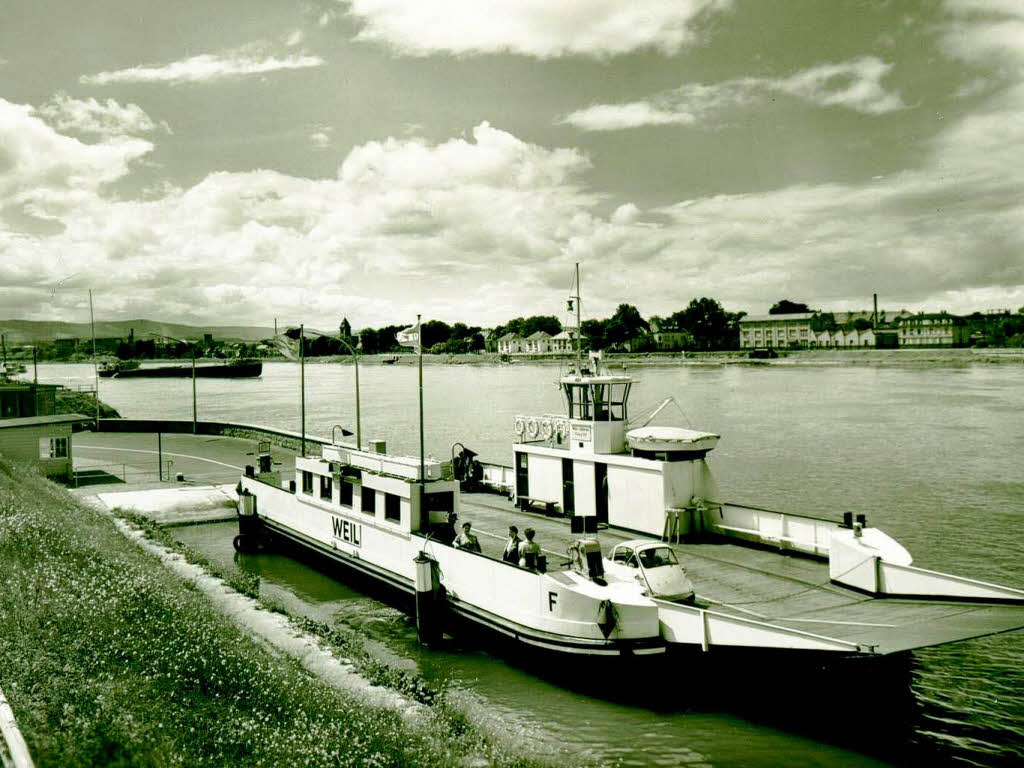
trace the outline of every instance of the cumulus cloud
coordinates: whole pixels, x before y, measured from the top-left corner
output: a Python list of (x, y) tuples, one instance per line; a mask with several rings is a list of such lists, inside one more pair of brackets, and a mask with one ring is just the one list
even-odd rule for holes
[(571, 2), (551, 2), (547, 0), (498, 0), (483, 3), (472, 0), (422, 0), (415, 2), (400, 0), (346, 0), (350, 15), (364, 24), (356, 39), (383, 43), (400, 54), (419, 56), (441, 53), (466, 55), (509, 52), (543, 59), (575, 54), (598, 57), (627, 53), (641, 49), (657, 49), (670, 54), (697, 40), (696, 27), (707, 14), (728, 9), (730, 0), (636, 0), (626, 3), (615, 0), (575, 0)]
[[(192, 186), (156, 188), (134, 199), (110, 196), (104, 183), (124, 178), (153, 145), (141, 139), (109, 136), (90, 146), (63, 134), (26, 106), (0, 102), (0, 266), (0, 303), (11, 315), (53, 316), (49, 292), (60, 278), (76, 274), (77, 296), (82, 285), (105, 286), (104, 305), (109, 315), (161, 317), (199, 321), (266, 323), (269, 316), (300, 318), (329, 327), (344, 313), (361, 325), (379, 325), (421, 310), (428, 316), (487, 324), (560, 306), (572, 261), (583, 262), (588, 314), (610, 313), (623, 299), (636, 304), (644, 314), (672, 312), (694, 296), (714, 295), (731, 309), (760, 311), (780, 296), (804, 297), (834, 308), (864, 308), (876, 290), (888, 307), (970, 310), (1024, 304), (1024, 181), (1014, 170), (1024, 166), (1024, 86), (1017, 77), (989, 90), (982, 104), (963, 116), (951, 116), (918, 157), (918, 166), (860, 183), (823, 183), (691, 199), (651, 209), (600, 195), (585, 185), (590, 159), (575, 147), (545, 148), (483, 122), (466, 135), (435, 143), (407, 135), (366, 142), (351, 149), (332, 178), (312, 179), (266, 170), (213, 173)], [(781, 79), (795, 98), (865, 107), (889, 98), (870, 87), (854, 87), (856, 77), (833, 82), (836, 71), (859, 73), (881, 87), (883, 64), (850, 69), (818, 68)], [(1001, 47), (986, 47), (992, 23), (1015, 24), (1013, 16), (978, 13), (952, 21), (978, 33), (969, 67), (1024, 67)], [(694, 86), (686, 106), (695, 117), (761, 97), (761, 91)], [(17, 223), (15, 213), (27, 212), (60, 226), (46, 233)], [(73, 310), (73, 297), (58, 294), (63, 315)]]
[[(0, 263), (33, 264), (34, 275), (48, 285), (72, 271), (82, 272), (79, 283), (109, 286), (104, 302), (109, 311), (211, 319), (227, 316), (262, 323), (271, 312), (293, 317), (301, 305), (311, 317), (331, 318), (341, 306), (370, 322), (387, 322), (406, 312), (409, 300), (431, 290), (430, 312), (462, 316), (468, 285), (485, 292), (497, 279), (535, 287), (534, 263), (559, 255), (559, 239), (588, 230), (595, 198), (577, 187), (580, 174), (590, 166), (586, 157), (574, 149), (546, 149), (483, 123), (468, 135), (432, 145), (420, 139), (394, 138), (366, 143), (350, 151), (333, 179), (310, 179), (269, 171), (211, 174), (192, 187), (159, 189), (152, 198), (121, 199), (105, 194), (102, 185), (73, 180), (71, 172), (53, 179), (54, 151), (66, 146), (76, 169), (91, 170), (97, 148), (61, 135), (32, 114), (31, 107), (3, 104), (17, 119), (0, 122), (0, 146), (12, 146), (19, 184), (0, 188), (0, 208), (60, 191), (77, 199), (59, 211), (60, 232), (42, 235), (8, 224), (0, 241)], [(34, 294), (38, 312), (41, 291), (0, 286), (0, 302), (14, 313)], [(34, 133), (39, 149), (5, 143), (9, 137)], [(123, 177), (130, 169), (126, 157), (105, 172), (108, 179)], [(478, 309), (498, 319), (493, 293)], [(32, 160), (52, 163), (33, 173), (22, 171)], [(102, 145), (109, 154), (123, 145), (112, 140)], [(70, 264), (57, 264), (55, 254), (65, 254)]]
[(251, 52), (246, 48), (219, 54), (202, 54), (166, 64), (154, 66), (141, 65), (130, 68), (80, 76), (79, 83), (91, 85), (106, 85), (120, 83), (167, 83), (174, 85), (189, 83), (201, 83), (243, 77), (276, 71), (318, 67), (326, 63), (321, 57), (308, 54), (269, 55)]
[(38, 108), (37, 112), (59, 131), (107, 137), (154, 132), (159, 128), (168, 133), (172, 132), (166, 122), (157, 123), (138, 105), (131, 103), (122, 105), (113, 99), (98, 101), (94, 98), (76, 99), (63, 92), (57, 92), (52, 99)]
[(14, 209), (39, 219), (60, 218), (79, 202), (96, 198), (103, 186), (121, 178), (129, 172), (131, 164), (151, 152), (153, 145), (144, 139), (120, 135), (105, 138), (97, 143), (87, 144), (58, 132), (36, 115), (30, 105), (17, 105), (0, 98), (0, 218)]
[(818, 106), (836, 106), (867, 114), (882, 114), (905, 108), (899, 95), (887, 90), (881, 82), (892, 66), (871, 55), (840, 63), (825, 63), (782, 78), (753, 77), (739, 78), (712, 85), (688, 84), (677, 89), (652, 96), (644, 100), (621, 104), (598, 104), (571, 113), (559, 121), (589, 131), (611, 131), (642, 126), (678, 124), (687, 125), (710, 120), (725, 109), (760, 103), (776, 94), (784, 94)]

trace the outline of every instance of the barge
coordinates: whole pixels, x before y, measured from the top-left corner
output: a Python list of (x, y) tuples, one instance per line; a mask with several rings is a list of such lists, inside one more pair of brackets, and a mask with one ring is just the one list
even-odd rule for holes
[(100, 377), (109, 378), (165, 378), (169, 377), (188, 378), (254, 378), (262, 375), (262, 362), (244, 359), (240, 359), (221, 364), (201, 365), (166, 365), (146, 367), (140, 366), (137, 361), (106, 363), (102, 364), (98, 372)]

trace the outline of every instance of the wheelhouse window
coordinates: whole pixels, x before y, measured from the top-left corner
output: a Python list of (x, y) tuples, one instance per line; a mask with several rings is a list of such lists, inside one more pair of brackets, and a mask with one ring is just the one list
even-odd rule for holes
[(339, 504), (343, 506), (351, 507), (353, 502), (353, 487), (351, 483), (341, 480), (339, 483)]
[(389, 493), (385, 493), (385, 503), (384, 516), (386, 521), (397, 523), (401, 523), (400, 497), (394, 494)]
[(332, 478), (329, 476), (320, 476), (320, 498), (329, 501), (332, 499), (333, 487)]
[(366, 514), (373, 515), (375, 514), (375, 491), (371, 488), (363, 486), (361, 490), (361, 511)]
[(313, 494), (313, 473), (309, 471), (303, 470), (301, 471), (302, 487), (302, 492), (308, 494)]

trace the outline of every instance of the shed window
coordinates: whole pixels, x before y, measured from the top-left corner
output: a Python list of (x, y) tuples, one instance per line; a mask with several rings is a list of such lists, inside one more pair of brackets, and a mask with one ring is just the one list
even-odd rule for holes
[(366, 514), (375, 515), (375, 492), (372, 488), (368, 488), (364, 486), (361, 490), (361, 511)]
[(313, 494), (313, 475), (310, 471), (301, 470), (302, 486), (302, 492), (308, 494)]
[(351, 507), (353, 500), (353, 495), (352, 484), (343, 480), (339, 482), (339, 502), (341, 505)]
[(320, 476), (320, 498), (329, 501), (332, 499), (332, 478), (329, 476)]
[(68, 455), (68, 438), (64, 437), (57, 437), (53, 438), (40, 438), (39, 443), (39, 457), (42, 459), (55, 458), (66, 458)]

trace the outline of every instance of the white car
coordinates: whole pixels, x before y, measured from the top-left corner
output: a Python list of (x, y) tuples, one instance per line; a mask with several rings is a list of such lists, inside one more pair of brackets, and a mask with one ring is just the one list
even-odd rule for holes
[(629, 540), (615, 545), (610, 558), (604, 561), (606, 576), (617, 581), (636, 582), (646, 596), (674, 602), (692, 602), (694, 598), (694, 588), (671, 547), (656, 541), (644, 540)]

